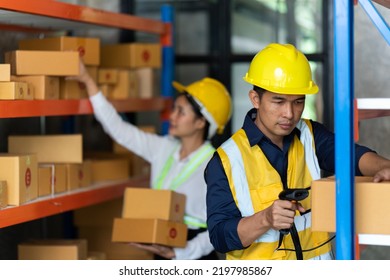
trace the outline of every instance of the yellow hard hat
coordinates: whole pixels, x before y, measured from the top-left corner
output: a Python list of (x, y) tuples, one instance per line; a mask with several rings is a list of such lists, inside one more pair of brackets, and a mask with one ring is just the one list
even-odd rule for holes
[(175, 89), (182, 93), (186, 92), (191, 95), (200, 107), (200, 111), (209, 123), (210, 125), (208, 134), (210, 139), (217, 131), (218, 135), (222, 133), (231, 116), (232, 107), (230, 95), (224, 85), (215, 79), (206, 77), (187, 86), (185, 86), (175, 81), (172, 83)]
[(318, 92), (318, 87), (312, 79), (311, 69), (307, 59), (304, 55), (291, 44), (282, 44), (272, 43), (256, 54), (252, 60), (248, 71), (243, 79), (247, 82), (271, 92), (283, 94), (314, 94)]

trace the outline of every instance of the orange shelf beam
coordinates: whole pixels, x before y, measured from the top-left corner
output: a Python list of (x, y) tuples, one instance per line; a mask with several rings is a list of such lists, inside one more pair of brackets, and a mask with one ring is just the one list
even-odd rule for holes
[(46, 17), (73, 21), (83, 23), (123, 29), (134, 30), (157, 34), (163, 35), (169, 31), (165, 23), (157, 20), (143, 18), (126, 14), (116, 13), (73, 4), (59, 2), (51, 0), (19, 0), (15, 1), (5, 0), (0, 0), (0, 9)]
[[(72, 100), (0, 100), (0, 118), (34, 117), (45, 116), (54, 116), (75, 115), (92, 114), (93, 112), (92, 106), (89, 99), (74, 99)], [(165, 98), (157, 98), (136, 98), (120, 100), (112, 100), (110, 101), (117, 110), (119, 112), (133, 112), (156, 111), (162, 110), (171, 103)]]
[(89, 206), (107, 201), (117, 198), (122, 197), (126, 187), (148, 187), (149, 181), (149, 177), (138, 177), (136, 178), (131, 178), (127, 180), (119, 182), (110, 182), (99, 185), (93, 185), (89, 187), (58, 195), (48, 198), (40, 198), (36, 200), (20, 206), (10, 206), (1, 210), (0, 211), (0, 228), (14, 225), (25, 222), (34, 220), (84, 207)]

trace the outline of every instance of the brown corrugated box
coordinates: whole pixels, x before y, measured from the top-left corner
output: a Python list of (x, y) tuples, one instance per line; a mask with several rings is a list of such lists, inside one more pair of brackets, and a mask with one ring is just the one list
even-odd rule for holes
[(180, 223), (158, 219), (144, 219), (122, 218), (115, 218), (114, 223), (112, 237), (112, 242), (128, 242), (145, 243), (158, 244), (175, 247), (185, 247), (187, 240), (187, 225)]
[(98, 182), (110, 180), (120, 180), (129, 178), (129, 160), (125, 158), (118, 157), (116, 158), (95, 159), (91, 159), (91, 164), (92, 182)]
[(77, 37), (63, 36), (58, 37), (36, 38), (19, 40), (19, 49), (24, 50), (36, 50), (59, 51), (77, 51), (82, 59), (85, 65), (89, 65), (98, 66), (100, 63), (100, 39), (98, 38)]
[(158, 96), (159, 84), (159, 79), (158, 70), (154, 69), (150, 67), (141, 67), (143, 68), (138, 68), (135, 70), (136, 72), (137, 81), (138, 85), (138, 97), (143, 98), (151, 98), (155, 96)]
[(82, 163), (83, 158), (82, 135), (80, 134), (70, 134), (68, 135), (26, 135), (20, 136), (16, 135), (8, 137), (8, 151), (11, 153), (33, 153), (37, 154), (38, 162), (41, 163)]
[(21, 260), (87, 260), (87, 240), (83, 239), (57, 239), (53, 240), (49, 239), (44, 239), (42, 240), (33, 240), (19, 244), (18, 247), (18, 259)]
[(122, 70), (118, 70), (118, 79), (117, 83), (113, 85), (112, 89), (108, 97), (112, 99), (126, 99), (132, 97), (137, 97), (138, 93), (138, 83), (135, 71), (133, 70), (126, 70), (120, 69)]
[(6, 81), (10, 81), (11, 73), (11, 68), (10, 64), (0, 64), (0, 81), (2, 82)]
[(17, 82), (11, 81), (9, 82), (0, 82), (0, 99), (5, 100), (17, 100), (28, 99), (28, 84), (23, 82)]
[(59, 77), (39, 75), (19, 76), (12, 75), (10, 80), (14, 81), (25, 82), (31, 84), (32, 88), (33, 95), (33, 99), (46, 100), (59, 99), (60, 93), (60, 88)]
[(67, 189), (67, 169), (65, 164), (54, 163), (52, 164), (45, 164), (45, 165), (50, 167), (51, 169), (51, 185), (52, 193), (55, 194), (62, 193), (66, 191)]
[(39, 75), (62, 76), (75, 76), (79, 74), (80, 66), (80, 60), (78, 52), (68, 51), (40, 51), (18, 50), (5, 52), (5, 62), (11, 64), (11, 75)]
[(45, 196), (53, 194), (52, 193), (52, 168), (49, 166), (41, 166), (41, 164), (38, 168), (38, 197), (41, 197)]
[[(88, 98), (88, 93), (85, 84), (75, 80), (68, 80), (64, 77), (60, 77), (59, 87), (59, 91), (60, 99), (77, 99)], [(99, 69), (95, 66), (86, 66), (86, 69), (89, 74), (94, 81), (97, 81), (97, 69)]]
[(122, 218), (126, 218), (157, 219), (168, 220), (176, 222), (183, 222), (186, 199), (185, 195), (176, 192), (171, 190), (158, 190), (147, 188), (135, 188), (129, 187), (125, 189)]
[(38, 196), (38, 166), (36, 154), (18, 154), (2, 153), (0, 156), (0, 179), (7, 181), (8, 195), (8, 204), (16, 206), (24, 204), (29, 201), (36, 199)]
[(101, 68), (101, 66), (98, 70), (98, 84), (108, 84), (113, 85), (117, 83), (118, 82), (119, 70), (120, 69), (114, 68)]
[(119, 44), (102, 45), (101, 49), (101, 67), (118, 67), (129, 68), (146, 67), (161, 68), (161, 45), (154, 43), (123, 43)]
[[(390, 194), (390, 182), (387, 181), (378, 183), (372, 182), (372, 177), (366, 177), (356, 176), (355, 179), (355, 223), (356, 233), (363, 234), (390, 234), (390, 219), (384, 218), (383, 214), (390, 212), (390, 207), (388, 201)], [(320, 231), (335, 232), (336, 228), (336, 208), (335, 201), (336, 199), (335, 180), (334, 176), (313, 181), (312, 186), (312, 227), (313, 231)]]
[(67, 186), (67, 190), (72, 190), (85, 187), (91, 185), (92, 179), (92, 168), (91, 164), (92, 164), (90, 160), (86, 160), (82, 162), (84, 163), (78, 164), (66, 164), (66, 169), (67, 178), (66, 182)]

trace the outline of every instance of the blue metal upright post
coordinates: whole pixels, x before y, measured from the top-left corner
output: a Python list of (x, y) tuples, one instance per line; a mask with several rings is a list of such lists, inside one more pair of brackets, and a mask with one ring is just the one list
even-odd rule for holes
[(354, 92), (353, 79), (354, 75), (353, 50), (353, 1), (349, 0), (334, 0), (334, 57), (335, 103), (335, 144), (336, 184), (336, 259), (343, 260), (350, 260), (355, 258), (355, 220), (354, 197), (355, 197), (354, 186), (355, 171), (354, 166), (354, 113)]
[[(174, 42), (173, 11), (173, 7), (169, 5), (163, 5), (161, 8), (162, 21), (166, 24), (167, 31), (165, 33), (161, 38), (162, 50), (162, 60), (163, 58), (162, 66), (161, 89), (162, 89), (161, 96), (168, 98), (173, 98), (173, 89), (172, 85), (174, 70)], [(162, 134), (168, 134), (169, 124), (168, 116), (164, 115), (162, 121)]]

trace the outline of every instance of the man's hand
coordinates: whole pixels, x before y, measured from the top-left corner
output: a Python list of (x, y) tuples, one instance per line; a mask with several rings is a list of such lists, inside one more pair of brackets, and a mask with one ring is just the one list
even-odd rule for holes
[(291, 228), (292, 224), (293, 224), (295, 215), (297, 210), (300, 212), (305, 212), (305, 210), (300, 203), (284, 200), (276, 200), (271, 207), (268, 208), (266, 214), (267, 219), (272, 229), (279, 230), (284, 229)]
[(390, 181), (390, 168), (386, 168), (381, 170), (374, 175), (373, 180), (374, 182), (389, 181)]

